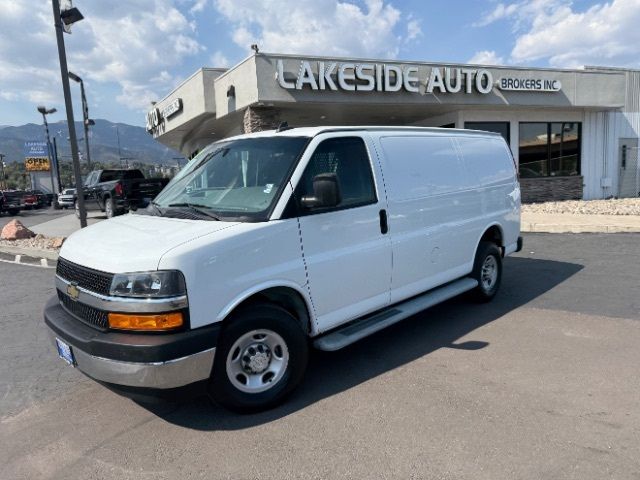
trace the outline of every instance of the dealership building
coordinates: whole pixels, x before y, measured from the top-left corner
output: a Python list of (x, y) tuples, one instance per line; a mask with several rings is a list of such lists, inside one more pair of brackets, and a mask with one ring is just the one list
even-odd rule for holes
[(201, 68), (151, 109), (147, 115), (147, 129), (157, 140), (190, 158), (211, 142), (237, 134), (274, 128), (285, 121), (291, 126), (346, 125), (402, 125), (489, 130), (500, 133), (509, 144), (519, 170), (524, 201), (608, 198), (614, 196), (639, 196), (638, 138), (640, 127), (640, 71), (599, 67), (572, 70), (562, 69), (508, 67), (302, 56), (257, 53), (230, 69)]

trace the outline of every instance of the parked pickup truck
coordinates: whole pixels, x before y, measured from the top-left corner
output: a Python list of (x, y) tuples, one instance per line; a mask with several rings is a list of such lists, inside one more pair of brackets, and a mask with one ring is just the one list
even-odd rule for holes
[[(86, 211), (103, 211), (108, 218), (145, 206), (162, 190), (169, 180), (164, 178), (156, 178), (146, 179), (139, 169), (111, 169), (93, 171), (86, 177), (83, 187)], [(79, 216), (78, 206), (76, 201), (76, 215)]]
[(0, 191), (0, 214), (7, 212), (11, 215), (17, 215), (20, 210), (23, 206), (23, 192), (19, 191)]

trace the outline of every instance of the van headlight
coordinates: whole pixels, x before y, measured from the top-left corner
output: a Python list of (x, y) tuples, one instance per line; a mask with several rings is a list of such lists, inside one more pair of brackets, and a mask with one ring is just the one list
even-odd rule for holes
[(168, 270), (166, 271), (138, 272), (134, 273), (116, 274), (113, 277), (110, 289), (110, 294), (114, 296), (133, 297), (170, 297), (186, 295), (186, 287), (184, 278), (181, 272), (176, 270)]

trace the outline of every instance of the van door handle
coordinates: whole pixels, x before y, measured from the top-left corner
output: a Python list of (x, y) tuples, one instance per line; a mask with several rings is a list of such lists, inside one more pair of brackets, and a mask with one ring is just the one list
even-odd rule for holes
[(380, 229), (382, 234), (387, 234), (388, 232), (388, 222), (387, 213), (385, 209), (381, 209), (379, 212), (380, 224)]

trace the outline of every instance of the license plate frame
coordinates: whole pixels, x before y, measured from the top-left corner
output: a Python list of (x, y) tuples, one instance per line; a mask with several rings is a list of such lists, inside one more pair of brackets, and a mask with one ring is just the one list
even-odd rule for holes
[(55, 338), (56, 345), (59, 357), (69, 365), (75, 367), (76, 363), (75, 361), (75, 357), (73, 353), (72, 347), (63, 341), (57, 338)]

